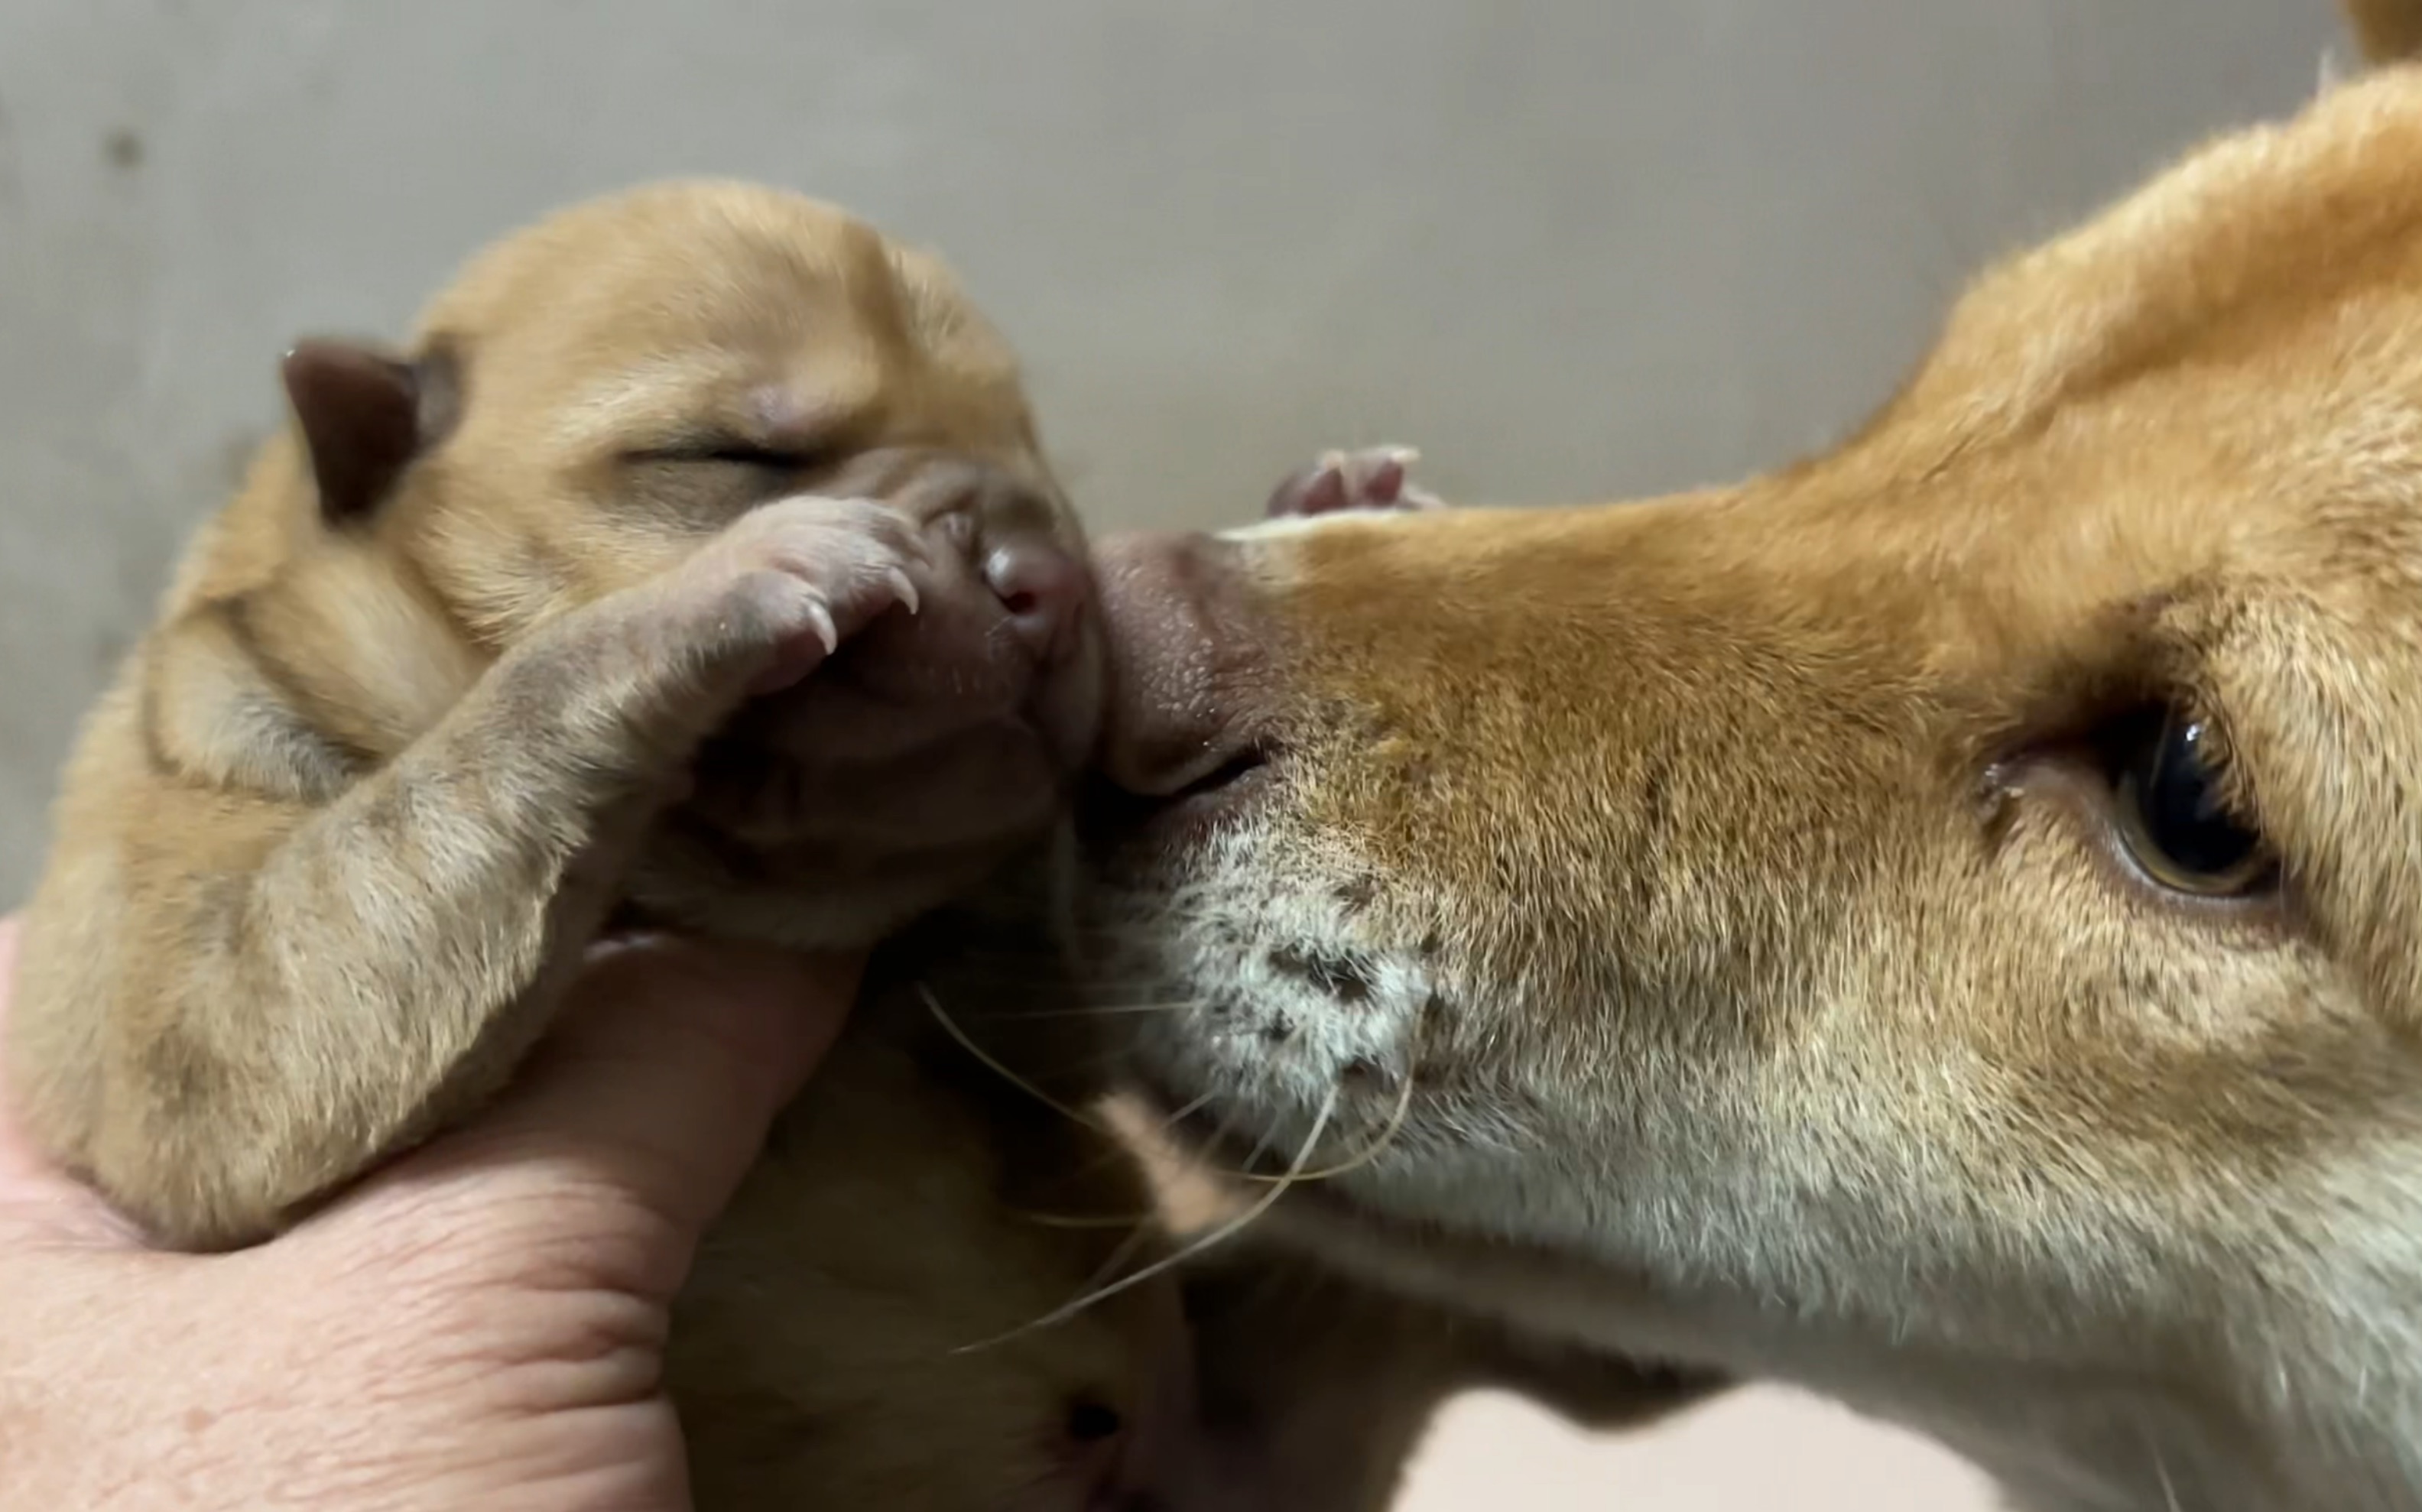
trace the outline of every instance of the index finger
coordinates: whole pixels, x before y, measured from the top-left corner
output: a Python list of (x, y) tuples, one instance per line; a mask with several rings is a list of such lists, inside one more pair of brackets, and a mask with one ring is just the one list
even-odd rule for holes
[(763, 948), (653, 940), (602, 948), (574, 986), (558, 1024), (501, 1098), (475, 1120), (376, 1175), (339, 1211), (381, 1205), (382, 1194), (432, 1196), (520, 1224), (637, 1242), (590, 1246), (617, 1286), (667, 1295), (680, 1284), (697, 1241), (730, 1199), (762, 1149), (775, 1117), (798, 1091), (838, 1035), (851, 1005), (861, 963), (857, 958), (810, 958)]

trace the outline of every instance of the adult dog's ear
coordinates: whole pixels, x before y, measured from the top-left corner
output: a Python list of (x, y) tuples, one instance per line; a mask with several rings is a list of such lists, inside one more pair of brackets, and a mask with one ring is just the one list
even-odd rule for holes
[(387, 496), (406, 468), (451, 427), (459, 400), (457, 365), (450, 350), (440, 344), (416, 359), (398, 356), (363, 343), (315, 339), (299, 343), (282, 359), (282, 379), (298, 424), (325, 523), (338, 525), (368, 516)]
[(2345, 0), (2345, 8), (2367, 61), (2375, 64), (2393, 63), (2422, 55), (2422, 0)]

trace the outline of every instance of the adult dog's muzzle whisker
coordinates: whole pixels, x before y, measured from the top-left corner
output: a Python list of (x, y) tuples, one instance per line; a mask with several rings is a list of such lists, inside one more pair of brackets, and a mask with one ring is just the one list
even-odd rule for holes
[(1288, 1174), (1244, 1211), (1171, 1254), (1118, 1281), (1087, 1292), (1064, 1306), (995, 1338), (958, 1348), (953, 1354), (975, 1352), (1061, 1323), (1110, 1298), (1158, 1277), (1226, 1241), (1266, 1214), (1288, 1189), (1312, 1157), (1336, 1107), (1337, 1092), (1331, 1088), (1299, 1149)]

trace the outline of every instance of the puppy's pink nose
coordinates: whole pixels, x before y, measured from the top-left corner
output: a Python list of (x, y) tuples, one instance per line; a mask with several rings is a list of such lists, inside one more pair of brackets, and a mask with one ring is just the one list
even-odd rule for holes
[(1008, 613), (1016, 633), (1039, 660), (1053, 665), (1072, 658), (1081, 644), (1091, 589), (1085, 565), (1055, 542), (1032, 537), (994, 547), (983, 563), (984, 579)]
[(1257, 761), (1268, 721), (1268, 664), (1266, 631), (1250, 595), (1238, 544), (1203, 534), (1151, 533), (1115, 537), (1104, 543), (1097, 553), (1097, 577), (1111, 646), (1110, 693), (1100, 761), (1104, 775), (1127, 794), (1166, 799), (1212, 783)]

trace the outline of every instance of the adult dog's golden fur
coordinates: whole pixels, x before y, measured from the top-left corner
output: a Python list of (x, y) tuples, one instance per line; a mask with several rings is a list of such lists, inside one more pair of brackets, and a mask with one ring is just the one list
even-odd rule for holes
[[(1978, 279), (1906, 388), (1838, 449), (1736, 487), (1621, 508), (1339, 516), (1112, 548), (1103, 578), (1134, 641), (1133, 690), (1115, 700), (1110, 770), (1168, 807), (1112, 857), (1101, 906), (1135, 970), (1197, 1008), (1144, 1027), (1145, 1077), (1218, 1146), (1294, 1148), (1329, 1110), (1326, 1164), (1381, 1141), (1410, 1079), (1409, 1114), (1375, 1158), (1280, 1205), (1268, 1230), (1358, 1275), (1506, 1317), (1577, 1345), (1799, 1382), (1941, 1436), (2043, 1512), (2381, 1512), (2422, 1506), (2422, 68), (2386, 67), (2281, 123), (2214, 142), (2099, 218)], [(2422, 43), (2422, 6), (2356, 7), (2375, 54)]]

